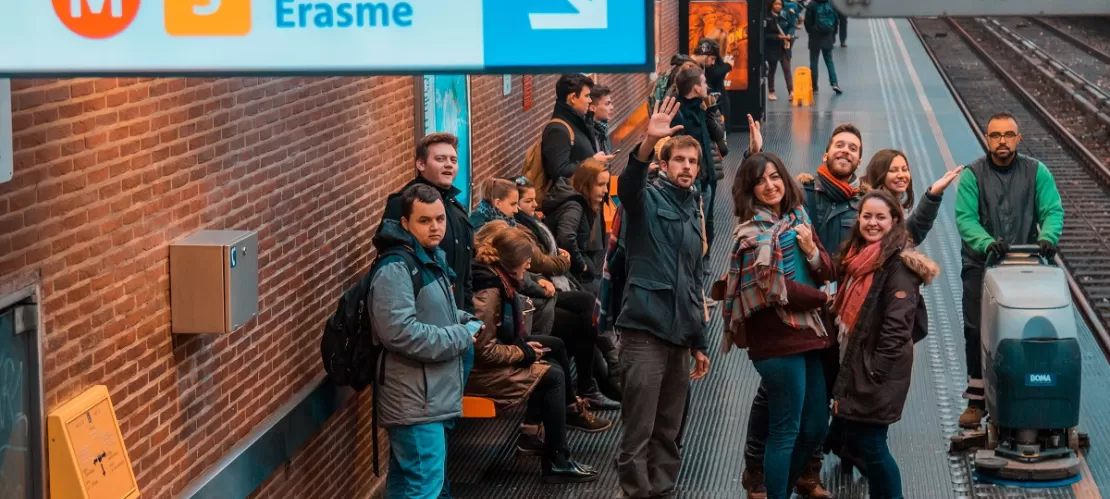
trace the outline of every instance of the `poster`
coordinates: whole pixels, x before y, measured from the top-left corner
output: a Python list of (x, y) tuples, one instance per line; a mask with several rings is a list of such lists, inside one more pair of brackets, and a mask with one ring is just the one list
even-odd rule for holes
[(746, 90), (748, 86), (748, 2), (744, 0), (720, 1), (704, 1), (692, 0), (690, 4), (689, 35), (689, 47), (693, 48), (701, 38), (706, 37), (717, 40), (722, 50), (722, 57), (732, 56), (732, 71), (726, 76), (725, 85), (726, 90)]
[(424, 77), (424, 135), (439, 132), (451, 133), (458, 137), (459, 143), (457, 150), (458, 158), (458, 172), (453, 185), (461, 191), (456, 200), (469, 210), (471, 203), (471, 159), (470, 86), (469, 77), (465, 75), (435, 75)]
[(14, 166), (13, 157), (12, 114), (12, 103), (9, 79), (0, 79), (0, 183), (6, 182), (12, 179)]

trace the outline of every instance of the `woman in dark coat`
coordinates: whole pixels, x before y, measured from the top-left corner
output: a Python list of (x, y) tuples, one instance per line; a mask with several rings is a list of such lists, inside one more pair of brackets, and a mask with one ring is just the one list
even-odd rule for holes
[(792, 37), (787, 32), (792, 22), (783, 14), (783, 0), (773, 0), (768, 6), (768, 13), (764, 18), (763, 32), (764, 38), (764, 59), (767, 65), (768, 100), (773, 101), (778, 100), (775, 91), (775, 82), (777, 69), (781, 65), (789, 95), (787, 100), (792, 100), (793, 86), (791, 63), (789, 56), (789, 46), (793, 41)]
[(899, 202), (885, 190), (874, 190), (861, 199), (857, 222), (841, 253), (838, 290), (832, 309), (836, 318), (841, 365), (833, 391), (833, 414), (843, 427), (845, 438), (859, 454), (860, 462), (848, 464), (862, 467), (868, 478), (871, 497), (875, 499), (903, 499), (900, 471), (889, 449), (887, 436), (890, 425), (900, 420), (909, 390), (913, 365), (915, 329), (920, 322), (920, 285), (929, 283), (939, 272), (937, 265), (915, 249), (905, 224), (905, 217)]
[(596, 297), (599, 291), (601, 273), (606, 246), (605, 229), (601, 216), (602, 205), (608, 198), (610, 174), (602, 162), (592, 159), (584, 160), (569, 179), (559, 179), (545, 197), (542, 203), (544, 222), (555, 236), (558, 247), (568, 252), (571, 259), (569, 276), (574, 289), (587, 291)]

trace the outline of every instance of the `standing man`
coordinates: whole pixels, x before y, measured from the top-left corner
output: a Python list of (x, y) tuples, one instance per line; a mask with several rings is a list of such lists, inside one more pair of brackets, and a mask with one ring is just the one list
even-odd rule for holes
[(610, 143), (608, 126), (615, 107), (613, 102), (610, 88), (600, 84), (593, 87), (591, 95), (591, 100), (586, 117), (587, 121), (594, 133), (594, 149), (599, 153), (610, 154)]
[[(452, 292), (456, 308), (473, 313), (472, 288), (473, 228), (469, 221), (467, 210), (457, 199), (460, 190), (452, 185), (458, 172), (457, 137), (448, 133), (433, 133), (422, 138), (416, 146), (415, 157), (416, 177), (399, 192), (389, 195), (379, 232), (383, 230), (387, 221), (401, 221), (403, 213), (402, 192), (415, 185), (428, 185), (438, 192), (445, 207), (445, 231), (439, 247), (444, 251), (447, 265), (454, 275)], [(464, 385), (474, 363), (474, 352), (471, 346), (463, 356), (463, 381)], [(444, 480), (441, 498), (448, 499), (452, 497), (448, 480)], [(449, 433), (454, 426), (455, 419), (443, 424)]]
[[(620, 359), (623, 395), (621, 416), (624, 428), (617, 465), (621, 498), (660, 498), (674, 490), (680, 466), (680, 457), (677, 440), (690, 380), (703, 378), (710, 369), (705, 331), (708, 315), (703, 292), (703, 256), (707, 250), (700, 210), (700, 197), (694, 186), (702, 151), (698, 141), (688, 136), (676, 136), (663, 145), (659, 160), (662, 175), (649, 184), (648, 173), (656, 143), (682, 129), (670, 126), (680, 107), (672, 96), (657, 104), (647, 126), (646, 138), (629, 157), (629, 163), (617, 183), (626, 219), (628, 288), (615, 327), (621, 331)], [(697, 365), (690, 373), (690, 357)]]
[[(595, 148), (596, 138), (593, 130), (586, 120), (592, 98), (591, 93), (595, 83), (589, 77), (581, 74), (567, 74), (561, 76), (556, 84), (556, 100), (550, 121), (544, 128), (542, 134), (542, 157), (544, 173), (548, 181), (553, 184), (561, 178), (569, 179), (582, 161), (592, 157), (604, 163), (611, 161), (613, 156)], [(537, 189), (546, 192), (551, 186), (536, 186)], [(565, 125), (554, 120), (563, 121)]]
[(960, 177), (956, 205), (956, 224), (962, 240), (962, 267), (965, 350), (968, 370), (968, 385), (963, 395), (968, 401), (968, 406), (959, 419), (960, 427), (977, 428), (986, 414), (980, 340), (981, 295), (987, 254), (1006, 255), (1011, 245), (1039, 244), (1042, 257), (1054, 258), (1064, 223), (1064, 211), (1056, 184), (1048, 168), (1037, 159), (1018, 154), (1016, 149), (1021, 140), (1018, 124), (1011, 114), (999, 113), (988, 120), (986, 137), (991, 152), (967, 167)]
[[(829, 251), (834, 261), (838, 250), (849, 235), (857, 217), (860, 197), (859, 178), (855, 175), (862, 158), (862, 136), (858, 128), (848, 122), (836, 127), (828, 143), (816, 176), (806, 174), (798, 175), (803, 189), (805, 208), (811, 219), (816, 236)], [(745, 470), (742, 477), (742, 484), (751, 499), (765, 499), (763, 464), (765, 447), (770, 425), (766, 389), (761, 382), (751, 408), (745, 452)], [(823, 486), (820, 475), (823, 462), (823, 452), (819, 449), (798, 480), (795, 491), (805, 497), (816, 499), (829, 499), (834, 496)], [(829, 395), (835, 382), (839, 361), (837, 346), (825, 351), (826, 378)], [(759, 124), (749, 116), (750, 155), (761, 151), (762, 139)], [(830, 431), (830, 438), (837, 438), (837, 432)]]
[(464, 380), (461, 356), (471, 349), (474, 336), (483, 325), (477, 319), (457, 307), (449, 287), (451, 271), (446, 262), (446, 255), (439, 247), (446, 230), (446, 211), (439, 192), (430, 185), (416, 184), (404, 190), (400, 198), (401, 221), (386, 220), (372, 241), (380, 257), (368, 294), (369, 311), (375, 342), (384, 349), (378, 362), (383, 379), (375, 393), (381, 426), (388, 431), (390, 443), (390, 462), (386, 495), (390, 499), (435, 499), (444, 486), (447, 446), (444, 424), (461, 416)]
[(838, 81), (832, 54), (832, 50), (836, 40), (836, 35), (840, 22), (839, 14), (828, 0), (813, 0), (807, 8), (804, 18), (804, 24), (806, 31), (809, 35), (808, 45), (810, 56), (810, 67), (812, 75), (813, 92), (819, 92), (819, 55), (824, 59), (829, 75), (829, 81), (832, 88), (837, 94), (842, 94)]

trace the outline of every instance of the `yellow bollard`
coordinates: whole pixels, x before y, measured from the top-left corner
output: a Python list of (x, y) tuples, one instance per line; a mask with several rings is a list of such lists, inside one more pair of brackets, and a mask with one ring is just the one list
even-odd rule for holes
[(792, 105), (796, 106), (801, 105), (813, 106), (814, 102), (812, 76), (810, 68), (803, 66), (799, 66), (794, 73), (794, 89)]

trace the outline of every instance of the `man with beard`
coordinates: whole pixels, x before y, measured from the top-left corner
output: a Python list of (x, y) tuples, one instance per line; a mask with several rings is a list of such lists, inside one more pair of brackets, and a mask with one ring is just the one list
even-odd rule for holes
[(1016, 120), (1010, 114), (1000, 113), (988, 120), (986, 137), (990, 153), (969, 165), (961, 175), (956, 202), (956, 224), (962, 240), (962, 264), (964, 332), (969, 383), (962, 397), (968, 399), (968, 406), (959, 419), (960, 427), (977, 429), (986, 413), (981, 359), (980, 336), (981, 294), (987, 254), (1006, 255), (1011, 245), (1038, 244), (1041, 255), (1050, 259), (1055, 256), (1064, 221), (1064, 213), (1055, 181), (1046, 166), (1037, 159), (1015, 153), (1021, 138)]
[[(855, 173), (860, 164), (862, 152), (862, 136), (858, 128), (848, 122), (836, 127), (828, 143), (816, 176), (804, 173), (797, 176), (803, 187), (805, 209), (810, 216), (816, 235), (835, 261), (837, 252), (849, 235), (858, 215), (858, 206), (860, 198), (859, 181)], [(764, 450), (770, 426), (766, 389), (761, 382), (751, 408), (745, 452), (745, 468), (742, 478), (742, 484), (751, 499), (766, 499), (763, 469)], [(819, 449), (798, 480), (794, 491), (811, 499), (829, 499), (834, 496), (822, 485), (820, 473), (823, 462), (823, 450)], [(839, 360), (835, 345), (826, 352), (826, 381), (831, 395)], [(749, 115), (749, 151), (746, 156), (761, 151), (762, 139), (759, 124)], [(835, 438), (838, 432), (830, 430), (830, 438)], [(830, 296), (836, 291), (830, 290)]]

